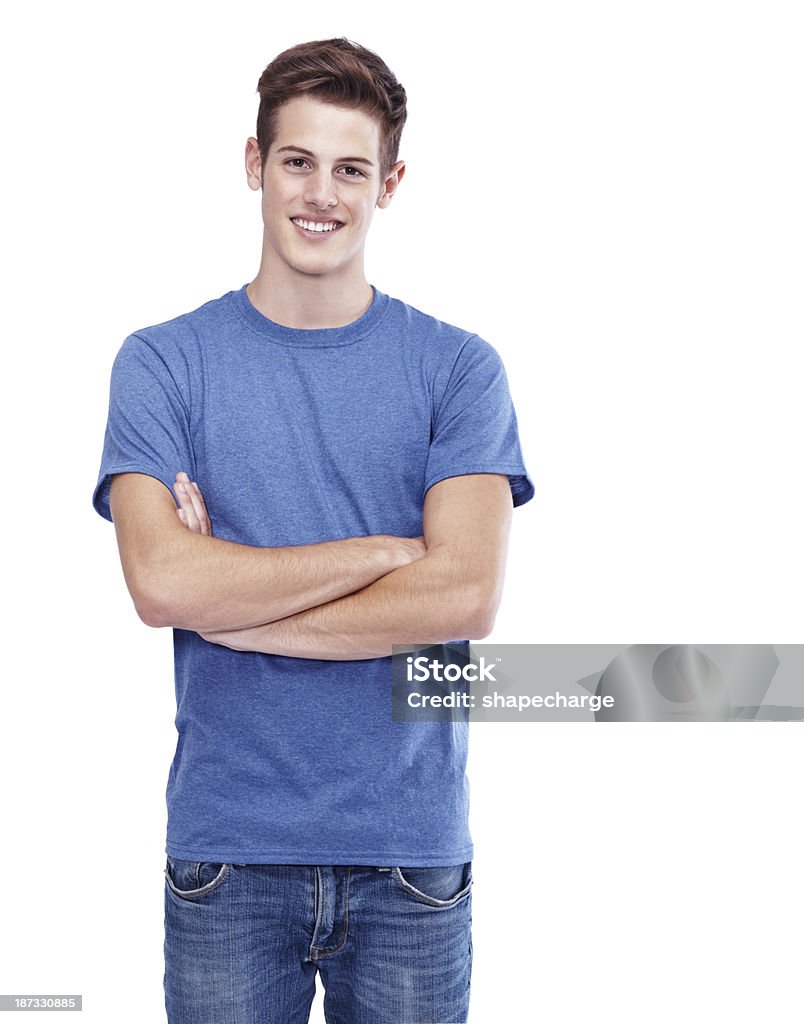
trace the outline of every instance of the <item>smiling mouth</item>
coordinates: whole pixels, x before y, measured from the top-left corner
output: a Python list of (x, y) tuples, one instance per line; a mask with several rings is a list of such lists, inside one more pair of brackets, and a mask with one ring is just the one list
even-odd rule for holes
[(343, 224), (338, 221), (309, 221), (302, 218), (291, 218), (292, 223), (306, 231), (318, 233), (330, 233), (340, 228)]

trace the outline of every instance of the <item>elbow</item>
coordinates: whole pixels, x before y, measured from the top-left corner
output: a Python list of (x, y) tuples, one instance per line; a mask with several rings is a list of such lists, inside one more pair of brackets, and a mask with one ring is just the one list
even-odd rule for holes
[(153, 628), (172, 627), (181, 628), (182, 617), (177, 597), (164, 574), (141, 565), (127, 576), (127, 584), (137, 613), (142, 622)]
[(137, 614), (143, 623), (151, 627), (159, 628), (173, 625), (173, 617), (168, 603), (157, 589), (152, 590), (141, 586), (129, 588)]
[(464, 593), (461, 605), (460, 628), (461, 637), (470, 640), (479, 640), (488, 636), (492, 631), (494, 627), (499, 600), (498, 596), (483, 585), (471, 589), (470, 593)]
[(465, 639), (472, 640), (482, 640), (490, 635), (494, 627), (495, 615), (489, 611), (479, 610), (468, 623), (463, 635)]
[(168, 610), (158, 603), (151, 600), (137, 599), (135, 598), (134, 602), (137, 613), (142, 622), (148, 626), (156, 628), (165, 627), (173, 625), (173, 619)]

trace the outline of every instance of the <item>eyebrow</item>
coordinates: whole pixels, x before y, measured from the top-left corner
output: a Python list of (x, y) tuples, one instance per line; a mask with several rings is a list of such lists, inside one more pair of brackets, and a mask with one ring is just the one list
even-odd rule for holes
[[(312, 158), (316, 155), (310, 151), (298, 146), (289, 146), (280, 147), (277, 151), (278, 153), (290, 151), (299, 153)], [(361, 157), (343, 157), (335, 162), (357, 163), (361, 163), (374, 168), (372, 161)]]

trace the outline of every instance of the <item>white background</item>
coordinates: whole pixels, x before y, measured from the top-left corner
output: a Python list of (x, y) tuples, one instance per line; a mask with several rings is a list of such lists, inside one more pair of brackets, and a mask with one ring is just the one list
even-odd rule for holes
[[(3, 574), (7, 590), (2, 728), (2, 916), (0, 992), (82, 994), (88, 1023), (163, 1021), (162, 915), (166, 778), (175, 743), (170, 631), (143, 626), (125, 592), (112, 528), (90, 508), (105, 424), (110, 363), (127, 333), (194, 308), (255, 276), (261, 239), (259, 195), (246, 187), (242, 153), (256, 123), (258, 74), (278, 51), (305, 39), (347, 35), (380, 52), (408, 89), (407, 176), (391, 209), (377, 214), (368, 256), (368, 277), (382, 290), (489, 339), (506, 362), (536, 499), (516, 512), (505, 599), (492, 638), (500, 642), (801, 642), (803, 558), (801, 536), (802, 35), (796, 3), (558, 1), (527, 5), (264, 3), (37, 3), (5, 17), (0, 65), (3, 107)], [(542, 725), (513, 723), (473, 729), (470, 770), (475, 858), (473, 1024), (494, 1020), (665, 1022), (801, 1021), (800, 725)]]

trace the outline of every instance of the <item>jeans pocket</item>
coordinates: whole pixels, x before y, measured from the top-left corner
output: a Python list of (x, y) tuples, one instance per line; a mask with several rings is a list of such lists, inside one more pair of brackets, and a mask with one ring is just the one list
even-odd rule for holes
[(411, 897), (421, 903), (434, 907), (450, 907), (460, 902), (470, 895), (472, 884), (471, 861), (464, 864), (441, 867), (393, 867), (393, 874), (398, 886)]
[(227, 877), (232, 865), (219, 863), (189, 861), (167, 855), (166, 865), (164, 873), (167, 885), (178, 896), (185, 899), (192, 899), (203, 896), (217, 888)]

